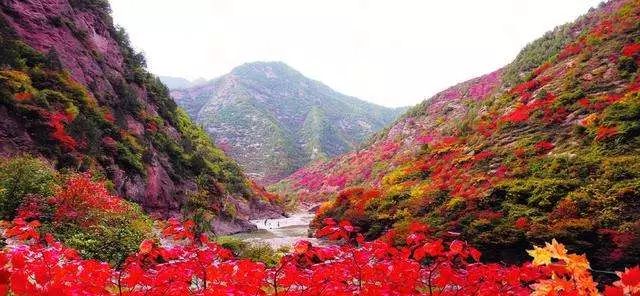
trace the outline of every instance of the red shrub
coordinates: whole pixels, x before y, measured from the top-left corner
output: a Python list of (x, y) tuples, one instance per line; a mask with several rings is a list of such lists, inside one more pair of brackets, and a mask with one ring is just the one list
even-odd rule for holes
[(530, 108), (526, 105), (520, 105), (514, 110), (507, 114), (502, 117), (501, 116), (501, 121), (513, 123), (518, 123), (525, 122), (529, 120), (530, 112)]
[(562, 60), (570, 56), (572, 56), (578, 54), (584, 49), (585, 45), (583, 41), (576, 41), (578, 42), (571, 43), (565, 46), (558, 56), (559, 59)]
[(640, 43), (634, 43), (625, 45), (622, 51), (622, 55), (630, 57), (634, 57), (640, 53)]
[(521, 217), (517, 219), (515, 223), (515, 227), (518, 229), (525, 229), (528, 227), (529, 223), (528, 219), (525, 217)]
[(494, 121), (481, 121), (483, 122), (479, 122), (476, 126), (476, 130), (480, 133), (486, 137), (492, 136), (497, 127), (497, 123)]
[(77, 141), (72, 137), (66, 133), (65, 128), (65, 124), (73, 121), (72, 116), (59, 112), (50, 114), (49, 119), (49, 124), (53, 129), (52, 138), (58, 141), (65, 149), (70, 150), (75, 150), (78, 145)]
[(521, 95), (525, 93), (525, 92), (529, 92), (534, 90), (539, 87), (539, 82), (536, 80), (529, 80), (531, 81), (524, 82), (518, 85), (517, 85), (511, 89), (511, 93)]
[(515, 154), (516, 158), (523, 158), (526, 154), (526, 149), (523, 147), (517, 147), (514, 151), (514, 156)]
[(550, 108), (545, 108), (544, 111), (544, 115), (542, 119), (542, 121), (548, 124), (556, 123), (562, 123), (566, 118), (569, 114), (568, 110), (564, 107), (560, 107), (556, 109)]
[(537, 153), (543, 153), (548, 151), (554, 148), (556, 146), (552, 143), (547, 141), (540, 141), (534, 145), (535, 148)]
[(592, 33), (594, 37), (598, 37), (598, 38), (606, 36), (610, 34), (613, 30), (613, 22), (610, 20), (605, 20), (601, 22), (596, 26), (596, 27), (592, 29), (591, 33)]
[(589, 109), (591, 106), (591, 101), (587, 98), (583, 98), (578, 100), (579, 105), (586, 109)]
[(77, 175), (68, 180), (63, 188), (57, 192), (52, 202), (56, 208), (54, 215), (54, 220), (58, 222), (68, 221), (81, 223), (79, 224), (87, 226), (92, 224), (96, 218), (95, 215), (101, 215), (107, 213), (119, 214), (126, 210), (126, 205), (123, 200), (116, 196), (111, 195), (106, 188), (103, 183), (92, 181), (88, 175)]
[(474, 156), (474, 161), (478, 162), (483, 160), (491, 158), (496, 154), (489, 150), (484, 150), (479, 153), (475, 155)]
[(113, 114), (109, 111), (105, 111), (103, 115), (103, 119), (107, 121), (108, 122), (113, 123), (115, 122), (115, 118)]
[(21, 93), (16, 93), (14, 96), (15, 100), (19, 101), (20, 102), (26, 101), (31, 99), (34, 96), (29, 92), (19, 92)]
[(545, 71), (551, 67), (551, 63), (547, 62), (546, 62), (540, 66), (533, 71), (533, 75), (536, 77), (538, 76)]
[(608, 139), (618, 134), (618, 130), (617, 127), (606, 127), (602, 126), (597, 129), (595, 140), (600, 141)]
[[(146, 240), (141, 243), (139, 252), (128, 257), (121, 266), (115, 268), (106, 263), (81, 258), (77, 251), (65, 247), (50, 235), (45, 235), (43, 241), (39, 240), (37, 221), (29, 223), (17, 219), (5, 227), (2, 235), (11, 243), (0, 252), (0, 293), (15, 295), (274, 295), (287, 296), (318, 295), (433, 295), (443, 296), (464, 295), (547, 295), (549, 291), (563, 291), (562, 295), (592, 295), (598, 292), (592, 278), (584, 255), (568, 254), (565, 247), (555, 241), (529, 251), (534, 261), (520, 266), (479, 262), (481, 255), (479, 251), (460, 240), (447, 241), (430, 237), (428, 226), (415, 222), (410, 224), (408, 236), (398, 237), (392, 232), (375, 241), (367, 242), (349, 222), (327, 219), (324, 227), (318, 231), (319, 235), (334, 240), (346, 240), (346, 245), (314, 246), (306, 241), (296, 242), (292, 253), (285, 255), (275, 267), (268, 268), (262, 263), (234, 258), (233, 253), (209, 241), (205, 235), (196, 240), (191, 232), (192, 224), (183, 225), (172, 219), (163, 231), (162, 240)], [(618, 273), (620, 280), (605, 288), (605, 295), (622, 295), (627, 291), (637, 291), (640, 287), (640, 268), (634, 267)], [(394, 239), (403, 240), (407, 243), (399, 247), (393, 244)], [(170, 237), (173, 243), (166, 245), (159, 243)]]

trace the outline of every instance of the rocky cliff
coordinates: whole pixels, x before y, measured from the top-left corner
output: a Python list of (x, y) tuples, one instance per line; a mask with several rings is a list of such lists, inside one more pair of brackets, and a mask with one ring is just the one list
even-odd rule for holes
[(0, 59), (0, 155), (5, 158), (25, 153), (47, 158), (59, 170), (87, 171), (97, 176), (103, 176), (112, 181), (113, 187), (120, 195), (138, 203), (149, 212), (165, 216), (179, 213), (187, 207), (195, 207), (212, 213), (219, 219), (230, 221), (239, 218), (277, 214), (278, 210), (258, 192), (259, 188), (246, 179), (238, 165), (212, 144), (207, 135), (194, 125), (185, 113), (172, 101), (165, 86), (146, 71), (144, 57), (130, 48), (125, 31), (112, 24), (108, 2), (103, 0), (1, 0), (0, 5), (1, 42)]

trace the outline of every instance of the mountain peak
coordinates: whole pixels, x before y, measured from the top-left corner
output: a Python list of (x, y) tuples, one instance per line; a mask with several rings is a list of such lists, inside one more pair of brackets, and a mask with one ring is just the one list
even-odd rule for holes
[(257, 61), (243, 64), (234, 68), (229, 74), (250, 78), (262, 76), (271, 79), (285, 78), (304, 77), (301, 73), (296, 70), (285, 63), (280, 61)]
[(338, 155), (359, 146), (365, 139), (391, 122), (404, 109), (393, 109), (380, 106), (338, 93), (320, 82), (308, 78), (282, 61), (246, 63), (235, 68), (229, 73), (211, 82), (205, 87), (176, 90), (171, 93), (177, 102), (211, 134), (218, 144), (240, 163), (251, 176), (264, 183), (274, 182), (312, 161)]

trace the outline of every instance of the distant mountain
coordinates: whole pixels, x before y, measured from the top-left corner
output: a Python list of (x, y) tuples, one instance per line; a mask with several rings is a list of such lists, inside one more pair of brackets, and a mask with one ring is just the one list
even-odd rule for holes
[(317, 162), (298, 171), (271, 188), (282, 194), (314, 202), (324, 201), (317, 211), (315, 226), (321, 226), (324, 218), (350, 221), (368, 238), (376, 238), (392, 228), (404, 234), (414, 220), (427, 223), (431, 234), (467, 241), (481, 249), (485, 260), (527, 261), (526, 247), (554, 238), (565, 243), (568, 249), (588, 255), (594, 267), (611, 268), (640, 263), (640, 100), (640, 0), (613, 0), (602, 4), (574, 22), (559, 27), (526, 46), (512, 63), (503, 68), (444, 90), (415, 107), (362, 148), (323, 163)]
[(199, 86), (170, 92), (177, 103), (187, 111), (196, 122), (204, 126), (205, 130), (212, 135), (217, 144), (238, 161), (248, 174), (264, 184), (279, 180), (304, 165), (313, 161), (342, 154), (354, 148), (369, 136), (393, 121), (404, 109), (393, 109), (380, 106), (338, 93), (322, 83), (310, 79), (281, 62), (258, 62), (241, 65), (228, 74)]
[(179, 89), (183, 89), (200, 85), (204, 84), (208, 81), (202, 77), (192, 81), (181, 77), (165, 76), (158, 76), (162, 83), (164, 83), (170, 90)]

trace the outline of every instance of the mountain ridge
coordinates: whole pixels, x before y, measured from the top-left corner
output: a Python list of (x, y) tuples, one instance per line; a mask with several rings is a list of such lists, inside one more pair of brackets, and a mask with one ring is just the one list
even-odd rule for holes
[(228, 73), (205, 84), (188, 89), (171, 91), (172, 96), (188, 113), (212, 135), (216, 142), (235, 158), (253, 177), (264, 183), (274, 182), (306, 163), (338, 154), (354, 148), (374, 132), (387, 124), (404, 109), (400, 108), (394, 109), (379, 106), (357, 98), (340, 94), (321, 82), (310, 79), (282, 62), (253, 62), (237, 66)]

